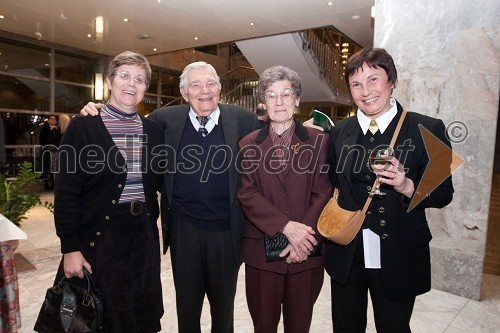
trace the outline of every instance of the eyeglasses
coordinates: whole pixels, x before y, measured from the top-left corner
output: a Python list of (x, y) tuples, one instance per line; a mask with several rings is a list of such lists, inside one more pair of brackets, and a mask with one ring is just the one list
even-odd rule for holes
[(272, 104), (276, 103), (278, 99), (278, 95), (280, 97), (283, 102), (287, 102), (291, 101), (295, 94), (292, 90), (288, 89), (286, 89), (280, 94), (279, 95), (274, 92), (270, 91), (266, 92), (265, 95), (265, 99), (267, 103)]
[[(112, 76), (117, 76), (124, 82), (129, 82), (132, 77), (130, 73), (126, 71), (124, 71), (122, 72), (113, 74)], [(133, 80), (136, 84), (141, 85), (146, 83), (146, 79), (141, 75), (135, 77), (133, 77)]]

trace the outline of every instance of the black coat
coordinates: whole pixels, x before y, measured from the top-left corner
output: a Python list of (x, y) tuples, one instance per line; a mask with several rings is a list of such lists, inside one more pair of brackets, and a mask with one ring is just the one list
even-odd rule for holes
[[(239, 265), (241, 261), (242, 235), (246, 220), (237, 199), (236, 194), (240, 184), (240, 175), (236, 166), (239, 140), (253, 131), (259, 128), (258, 120), (255, 114), (245, 109), (238, 106), (225, 104), (219, 104), (220, 114), (220, 120), (224, 133), (224, 139), (232, 153), (229, 169), (230, 226), (233, 244), (235, 260)], [(163, 130), (164, 143), (167, 145), (169, 151), (167, 159), (168, 165), (167, 167), (168, 171), (165, 175), (165, 185), (162, 194), (162, 205), (163, 251), (166, 253), (169, 243), (168, 237), (170, 224), (170, 205), (172, 201), (172, 196), (175, 168), (175, 152), (179, 149), (179, 145), (186, 122), (190, 120), (188, 115), (190, 108), (189, 104), (180, 105), (161, 108), (153, 112), (150, 118), (159, 123)]]
[[(106, 217), (113, 208), (113, 201), (118, 202), (124, 186), (127, 175), (123, 170), (125, 161), (107, 130), (100, 116), (94, 117), (77, 116), (73, 118), (64, 134), (59, 150), (59, 163), (63, 166), (58, 174), (55, 191), (55, 217), (56, 231), (61, 240), (61, 252), (65, 253), (79, 251), (91, 257), (97, 244), (101, 238), (96, 235), (97, 231), (105, 230)], [(143, 185), (151, 223), (156, 227), (156, 222), (159, 216), (159, 207), (156, 193), (161, 189), (164, 169), (159, 165), (160, 159), (153, 160), (154, 153), (152, 148), (161, 146), (163, 142), (162, 134), (158, 124), (141, 117), (143, 122), (143, 131), (147, 136), (146, 150), (142, 154), (142, 168), (153, 167), (157, 170), (142, 173)], [(105, 157), (112, 157), (107, 159), (110, 163), (103, 163)], [(92, 155), (92, 151), (98, 152), (98, 157)], [(155, 167), (150, 163), (158, 163)]]
[[(385, 291), (389, 297), (396, 300), (415, 296), (431, 289), (431, 274), (429, 244), (432, 237), (425, 214), (425, 208), (442, 208), (452, 201), (453, 191), (451, 176), (445, 180), (411, 211), (407, 211), (410, 200), (388, 186), (383, 189), (387, 194), (385, 198), (379, 201), (382, 211), (372, 203), (364, 227), (368, 227), (380, 236), (381, 248), (381, 271)], [(353, 192), (351, 177), (355, 168), (354, 154), (342, 154), (343, 147), (356, 145), (362, 132), (355, 115), (336, 124), (331, 140), (329, 160), (332, 184), (340, 189), (339, 206), (349, 210), (359, 210), (365, 202), (355, 199), (359, 194)], [(407, 170), (407, 177), (413, 181), (416, 189), (428, 164), (427, 151), (418, 125), (422, 125), (444, 143), (451, 147), (450, 143), (445, 134), (445, 126), (441, 120), (409, 111), (404, 121), (395, 146), (401, 145), (407, 140), (414, 148), (402, 162)], [(340, 284), (347, 283), (356, 249), (361, 238), (360, 232), (349, 245), (343, 246), (328, 242), (325, 269), (334, 281)], [(403, 109), (398, 103), (398, 112), (391, 124), (398, 121)], [(369, 191), (365, 191), (365, 200)]]

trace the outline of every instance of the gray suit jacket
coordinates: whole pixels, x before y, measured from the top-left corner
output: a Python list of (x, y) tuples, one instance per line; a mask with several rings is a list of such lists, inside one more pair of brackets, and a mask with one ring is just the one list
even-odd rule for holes
[[(225, 142), (232, 152), (231, 161), (229, 169), (230, 226), (233, 242), (234, 255), (237, 263), (241, 263), (241, 252), (242, 234), (246, 221), (236, 196), (240, 183), (240, 175), (236, 166), (239, 140), (259, 127), (257, 116), (253, 113), (239, 106), (223, 104), (219, 104), (220, 114), (220, 120), (223, 129)], [(164, 132), (164, 143), (168, 146), (167, 167), (168, 171), (165, 175), (162, 193), (161, 209), (162, 215), (163, 245), (163, 252), (166, 253), (169, 243), (169, 228), (171, 217), (171, 213), (170, 209), (172, 200), (173, 183), (176, 168), (175, 161), (175, 155), (178, 149), (183, 149), (179, 146), (190, 108), (188, 104), (180, 105), (165, 107), (154, 111), (150, 118), (160, 124)]]

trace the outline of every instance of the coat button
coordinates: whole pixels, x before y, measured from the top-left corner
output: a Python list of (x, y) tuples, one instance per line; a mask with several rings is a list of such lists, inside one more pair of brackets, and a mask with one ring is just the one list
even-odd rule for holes
[(95, 245), (95, 243), (94, 242), (90, 242), (89, 246), (90, 245), (92, 247), (96, 246)]
[(379, 209), (379, 213), (384, 213), (385, 209), (384, 207), (380, 207)]
[(368, 180), (371, 180), (371, 176), (372, 175), (368, 174), (364, 177)]
[(100, 230), (99, 232), (98, 230), (96, 233), (97, 236), (100, 236), (101, 234)]
[(371, 191), (371, 186), (367, 186), (367, 190), (370, 191)]
[(386, 225), (386, 221), (384, 220), (380, 220), (379, 225), (380, 223), (380, 226), (384, 227)]
[(385, 234), (382, 235), (382, 239), (384, 239), (384, 240), (388, 238), (388, 234), (383, 233)]
[(112, 202), (112, 204), (116, 204), (116, 200), (113, 199)]
[(122, 184), (118, 184), (118, 188), (122, 189), (121, 188), (124, 186)]
[(110, 216), (105, 216), (105, 220), (110, 220)]
[(374, 140), (374, 138), (372, 137), (368, 140), (371, 142), (375, 141)]

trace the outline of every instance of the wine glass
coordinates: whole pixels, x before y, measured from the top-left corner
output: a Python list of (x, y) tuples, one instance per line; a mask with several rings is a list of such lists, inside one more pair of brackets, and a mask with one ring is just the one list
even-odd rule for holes
[(379, 196), (385, 196), (387, 193), (380, 191), (380, 186), (379, 173), (384, 171), (388, 169), (391, 164), (390, 159), (394, 152), (391, 147), (386, 147), (388, 148), (376, 149), (372, 150), (369, 156), (369, 166), (371, 170), (376, 176), (375, 189), (372, 193)]

